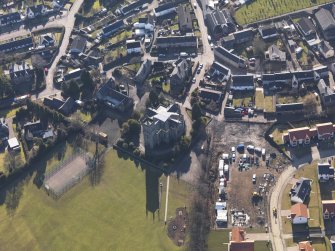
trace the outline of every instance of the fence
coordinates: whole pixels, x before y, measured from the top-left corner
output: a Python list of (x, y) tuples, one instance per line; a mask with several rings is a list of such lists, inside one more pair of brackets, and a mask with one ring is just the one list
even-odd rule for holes
[[(85, 152), (81, 151), (78, 152), (67, 159), (61, 162), (54, 168), (48, 173), (45, 176), (43, 186), (46, 191), (48, 195), (55, 199), (57, 199), (61, 197), (61, 196), (75, 185), (81, 181), (91, 170), (91, 158)], [(53, 177), (56, 179), (55, 175), (65, 168), (73, 161), (79, 157), (82, 158), (85, 162), (85, 166), (79, 172), (74, 175), (76, 176), (68, 177), (64, 177), (64, 180), (61, 180), (61, 185), (59, 189), (52, 187), (51, 187), (46, 183)], [(70, 168), (72, 167), (67, 167)]]

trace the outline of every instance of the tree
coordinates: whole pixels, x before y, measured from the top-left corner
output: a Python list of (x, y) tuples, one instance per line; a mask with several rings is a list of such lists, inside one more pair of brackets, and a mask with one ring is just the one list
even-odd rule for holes
[(14, 93), (12, 86), (8, 78), (4, 76), (0, 76), (0, 92), (1, 98), (3, 98), (8, 96), (12, 96)]
[(253, 42), (254, 54), (254, 55), (259, 57), (264, 58), (264, 53), (266, 49), (266, 44), (262, 38), (261, 38), (259, 34), (257, 34)]
[(182, 151), (186, 151), (188, 148), (190, 144), (191, 140), (190, 138), (186, 136), (182, 136), (180, 140), (179, 146), (180, 144), (180, 150)]
[(78, 99), (80, 95), (80, 90), (76, 82), (74, 81), (69, 82), (71, 83), (65, 84), (63, 86), (63, 91), (65, 95), (71, 97), (75, 99)]
[(149, 105), (156, 106), (159, 104), (159, 99), (158, 95), (155, 91), (151, 90), (153, 91), (150, 91), (149, 96)]
[(93, 90), (94, 88), (94, 83), (92, 78), (89, 72), (87, 71), (83, 71), (81, 75), (81, 81), (83, 84), (83, 88), (89, 90)]
[(140, 120), (141, 116), (141, 113), (139, 111), (135, 110), (135, 112), (134, 110), (131, 117), (136, 120)]
[(199, 103), (195, 103), (194, 105), (193, 103), (192, 110), (192, 120), (195, 121), (199, 119), (200, 117), (201, 119), (202, 113), (201, 108)]
[(304, 100), (304, 109), (306, 114), (309, 115), (316, 115), (317, 113), (318, 101), (316, 100), (316, 96), (312, 94), (312, 95), (307, 96)]

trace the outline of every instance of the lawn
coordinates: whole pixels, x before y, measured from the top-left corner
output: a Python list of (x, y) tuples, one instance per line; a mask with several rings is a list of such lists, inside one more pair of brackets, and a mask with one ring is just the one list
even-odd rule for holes
[(128, 39), (132, 37), (133, 33), (130, 29), (130, 31), (126, 30), (125, 30), (120, 33), (110, 38), (109, 41), (110, 42), (113, 44), (117, 43), (124, 40)]
[[(319, 227), (323, 228), (323, 222), (321, 214), (322, 213), (320, 209), (321, 205), (320, 186), (317, 177), (316, 163), (311, 163), (313, 164), (306, 165), (298, 170), (295, 174), (295, 178), (299, 179), (300, 177), (308, 178), (313, 180), (312, 185), (312, 189), (309, 200), (307, 201), (310, 219), (308, 222), (309, 227)], [(282, 209), (289, 209), (290, 198), (285, 195), (293, 185), (288, 184), (284, 191), (282, 199)], [(290, 226), (285, 226), (284, 221), (283, 222), (283, 227), (286, 232), (290, 230)], [(285, 220), (288, 221), (290, 220)]]
[[(147, 171), (135, 166), (132, 161), (120, 159), (114, 150), (110, 150), (106, 157), (106, 163), (100, 183), (93, 188), (88, 178), (87, 178), (70, 190), (57, 201), (48, 197), (43, 189), (39, 189), (35, 184), (35, 174), (28, 174), (24, 180), (7, 191), (7, 198), (5, 203), (1, 199), (0, 214), (1, 221), (0, 230), (1, 235), (0, 244), (2, 250), (156, 250), (181, 250), (185, 249), (175, 246), (166, 235), (166, 227), (163, 221), (164, 214), (166, 178), (158, 173), (151, 171)], [(176, 207), (187, 206), (190, 189), (188, 185), (173, 178), (170, 181), (168, 217), (174, 216)], [(158, 207), (158, 186), (161, 181), (163, 185), (163, 201), (160, 216), (149, 211), (146, 216), (146, 207)], [(43, 159), (41, 166), (45, 165), (49, 159)], [(40, 173), (44, 168), (39, 168)]]
[[(330, 242), (328, 238), (326, 237), (323, 239), (313, 239), (312, 246), (316, 251), (331, 251), (330, 246)], [(294, 242), (292, 238), (288, 238), (290, 239), (285, 239), (286, 246), (289, 247), (297, 246), (298, 243)], [(301, 239), (300, 241), (305, 241), (305, 239)]]
[[(208, 238), (208, 251), (228, 251), (229, 235), (230, 229), (224, 229), (226, 230), (218, 231), (213, 231), (215, 230), (210, 231)], [(271, 251), (271, 245), (267, 245), (267, 241), (255, 241), (255, 246), (254, 250), (261, 251)], [(247, 232), (248, 234), (248, 229)]]
[(17, 111), (21, 108), (19, 107), (15, 108), (11, 108), (5, 109), (0, 110), (0, 117), (5, 118), (14, 117), (16, 115), (16, 111)]
[(230, 230), (228, 228), (227, 230), (217, 231), (211, 230), (208, 236), (208, 251), (224, 251), (228, 250), (228, 245), (224, 243), (228, 243), (229, 241), (229, 234)]
[(83, 122), (88, 123), (92, 120), (92, 117), (90, 113), (88, 112), (84, 112), (80, 110), (79, 110), (71, 116), (73, 117), (71, 118), (75, 119), (79, 119)]
[(304, 65), (308, 65), (308, 48), (302, 43), (304, 42), (299, 42), (298, 45), (303, 49), (299, 56), (297, 54), (297, 58), (300, 64)]
[(170, 83), (163, 83), (162, 86), (163, 92), (168, 93), (170, 92)]
[(249, 104), (250, 101), (251, 103), (254, 99), (254, 93), (252, 92), (245, 92), (247, 93), (237, 95), (233, 95), (233, 106), (237, 107), (242, 106), (246, 106), (246, 108)]
[(255, 105), (257, 109), (263, 110), (264, 108), (264, 95), (262, 89), (256, 89), (255, 96)]
[(263, 90), (261, 89), (256, 89), (255, 96), (255, 104), (256, 108), (264, 111), (265, 112), (273, 112), (275, 111), (273, 103), (273, 96), (264, 96)]
[(301, 102), (302, 99), (300, 97), (286, 96), (278, 96), (277, 99), (277, 103), (280, 104), (285, 104), (292, 103)]
[(275, 112), (275, 108), (273, 102), (273, 98), (274, 100), (273, 96), (265, 96), (264, 99), (264, 111), (269, 112)]
[(313, 1), (307, 0), (258, 0), (250, 2), (252, 3), (243, 6), (235, 12), (235, 18), (238, 23), (242, 25), (258, 21), (264, 19), (280, 15), (305, 8), (318, 4), (326, 3), (332, 1), (328, 0), (317, 0)]

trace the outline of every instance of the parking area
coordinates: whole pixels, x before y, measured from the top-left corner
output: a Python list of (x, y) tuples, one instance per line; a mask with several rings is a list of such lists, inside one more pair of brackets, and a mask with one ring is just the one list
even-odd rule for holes
[[(230, 227), (236, 225), (247, 227), (260, 228), (265, 230), (268, 220), (268, 197), (270, 190), (274, 185), (279, 174), (287, 166), (288, 161), (279, 154), (276, 149), (269, 145), (262, 135), (269, 125), (263, 124), (239, 123), (226, 123), (215, 124), (216, 135), (214, 148), (217, 159), (212, 168), (213, 174), (217, 175), (216, 184), (217, 201), (226, 202), (226, 205), (228, 213), (226, 226)], [(220, 164), (223, 161), (224, 162), (223, 169)]]

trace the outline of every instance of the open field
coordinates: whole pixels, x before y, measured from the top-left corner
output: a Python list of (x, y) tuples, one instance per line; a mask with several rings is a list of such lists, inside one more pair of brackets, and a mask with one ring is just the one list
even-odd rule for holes
[[(111, 150), (107, 153), (102, 177), (99, 184), (92, 187), (89, 177), (85, 179), (56, 201), (49, 197), (43, 189), (39, 189), (36, 184), (36, 173), (28, 174), (6, 191), (7, 195), (5, 200), (3, 191), (1, 195), (0, 216), (1, 220), (0, 231), (1, 236), (0, 243), (2, 250), (156, 250), (184, 250), (175, 246), (167, 236), (163, 218), (165, 199), (162, 200), (162, 206), (160, 217), (157, 211), (159, 204), (159, 182), (163, 183), (163, 199), (165, 196), (166, 178), (159, 173), (148, 171), (136, 166), (132, 161), (120, 159), (115, 151)], [(189, 186), (184, 182), (171, 178), (170, 183), (168, 217), (175, 215), (175, 208), (187, 205), (190, 191)], [(58, 162), (53, 158), (43, 159), (37, 169), (37, 173), (41, 174), (45, 168), (49, 169), (48, 160), (52, 166)], [(63, 149), (63, 155), (71, 154), (70, 150)]]
[(242, 24), (246, 24), (258, 21), (264, 19), (272, 17), (299, 10), (310, 7), (316, 5), (331, 2), (330, 0), (317, 0), (313, 1), (307, 0), (256, 0), (258, 1), (253, 1), (249, 4), (243, 6), (238, 10), (236, 11), (235, 16), (237, 23)]

